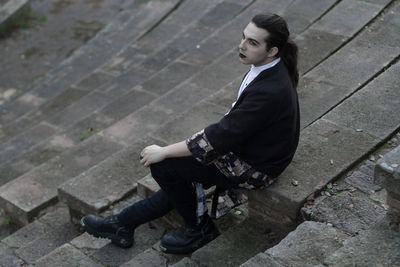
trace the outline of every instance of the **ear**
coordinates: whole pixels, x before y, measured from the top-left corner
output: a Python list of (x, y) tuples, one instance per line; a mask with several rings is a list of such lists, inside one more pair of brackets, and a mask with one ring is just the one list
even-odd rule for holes
[(273, 47), (266, 53), (268, 53), (268, 57), (274, 57), (278, 54), (279, 50), (277, 47)]

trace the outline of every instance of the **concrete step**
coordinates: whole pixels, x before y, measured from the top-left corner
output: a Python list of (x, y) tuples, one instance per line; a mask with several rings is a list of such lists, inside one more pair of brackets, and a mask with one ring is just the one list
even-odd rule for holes
[[(395, 62), (399, 55), (399, 37), (396, 30), (399, 26), (399, 20), (396, 15), (399, 11), (399, 5), (395, 2), (390, 8), (363, 31), (338, 51), (325, 60), (320, 64), (302, 77), (298, 90), (302, 117), (301, 124), (303, 128), (322, 116), (346, 98), (364, 86), (378, 74), (387, 68), (391, 63)], [(371, 51), (376, 50), (381, 51), (377, 53)]]
[[(329, 266), (349, 266), (378, 265), (389, 266), (398, 259), (397, 246), (400, 239), (395, 233), (395, 229), (390, 230), (389, 219), (387, 215), (386, 190), (370, 191), (365, 190), (379, 174), (374, 173), (375, 166), (387, 159), (392, 158), (387, 162), (395, 162), (393, 155), (398, 148), (397, 141), (391, 143), (396, 147), (384, 145), (373, 153), (384, 159), (379, 160), (377, 164), (369, 160), (363, 162), (339, 179), (325, 187), (318, 196), (309, 199), (302, 209), (303, 216), (307, 221), (301, 224), (276, 246), (248, 260), (243, 266), (323, 266), (318, 264)], [(381, 248), (376, 247), (384, 237), (389, 241)], [(366, 176), (360, 176), (361, 172)]]
[(238, 225), (232, 227), (208, 244), (194, 252), (190, 257), (193, 261), (202, 266), (238, 266), (247, 260), (260, 252), (264, 251), (268, 248), (277, 244), (290, 230), (279, 225), (265, 224), (263, 220), (259, 220), (253, 217), (248, 219), (247, 219)]
[(250, 259), (245, 263), (240, 266), (244, 267), (257, 266), (316, 266), (322, 263), (325, 258), (335, 251), (343, 246), (343, 242), (348, 236), (339, 230), (331, 226), (322, 223), (310, 221), (306, 221), (298, 226), (295, 231), (290, 233), (281, 241), (276, 246), (272, 247)]
[[(172, 94), (167, 95), (153, 103), (152, 102), (153, 106), (147, 106), (143, 109), (138, 112), (134, 113), (123, 120), (104, 131), (102, 135), (106, 137), (106, 139), (111, 138), (111, 140), (115, 140), (124, 144), (134, 142), (137, 136), (145, 136), (150, 129), (145, 127), (158, 127), (158, 124), (155, 125), (156, 122), (154, 117), (154, 113), (149, 113), (145, 108), (155, 108), (159, 110), (164, 106), (168, 106), (168, 113), (163, 113), (167, 116), (163, 120), (167, 119), (171, 115), (171, 111), (178, 109), (185, 109), (189, 106), (185, 106), (187, 105), (191, 105), (193, 101), (197, 102), (199, 98), (195, 98), (200, 94), (204, 97), (206, 92), (197, 92), (197, 94), (192, 94), (192, 99), (185, 98), (185, 105), (174, 106), (176, 102), (168, 103), (170, 100), (176, 101), (175, 96), (178, 92), (181, 99), (184, 95), (179, 92), (178, 90), (182, 90), (186, 91), (188, 90), (192, 91), (194, 88), (181, 87)], [(147, 116), (151, 115), (151, 120), (146, 119), (146, 122), (142, 123), (140, 128), (135, 126), (135, 130), (140, 130), (143, 134), (135, 135), (135, 133), (130, 133), (128, 138), (122, 139), (118, 139), (113, 136), (109, 136), (107, 133), (111, 131), (112, 132), (116, 129), (117, 134), (122, 132), (118, 128), (121, 122), (123, 129), (122, 133), (128, 134), (128, 132), (125, 128), (128, 126), (132, 126), (132, 122), (127, 124), (125, 123), (126, 119), (131, 119), (137, 117), (142, 121), (144, 113), (147, 119)], [(7, 193), (4, 195), (10, 196), (11, 188), (17, 188), (20, 183), (24, 183), (25, 179), (32, 179), (23, 177), (30, 177), (36, 172), (33, 170), (18, 178), (10, 182), (4, 186), (5, 190), (7, 187)], [(51, 168), (51, 166), (57, 167), (51, 163), (45, 163), (35, 169), (36, 171), (38, 170)], [(29, 221), (30, 216), (26, 215), (25, 217), (26, 212), (22, 212), (22, 221), (25, 222)], [(78, 146), (72, 150), (77, 150), (82, 149), (84, 145)], [(11, 212), (11, 210), (19, 210), (9, 207), (7, 207), (6, 211)], [(44, 205), (44, 204), (48, 199), (39, 201), (40, 205)], [(32, 209), (40, 208), (36, 206), (37, 203), (33, 205)], [(48, 191), (48, 186), (44, 186), (44, 190)], [(9, 200), (7, 201), (14, 202), (13, 200)], [(71, 154), (74, 152), (70, 152), (66, 152)], [(116, 152), (117, 149), (112, 151)], [(32, 212), (31, 209), (28, 213)], [(150, 126), (148, 122), (151, 122)], [(61, 156), (65, 154), (63, 153)], [(21, 192), (20, 190), (17, 191)]]
[[(22, 95), (11, 104), (5, 106), (1, 112), (0, 123), (5, 124), (11, 122), (20, 116), (40, 106), (47, 100), (57, 95), (66, 89), (71, 85), (71, 81), (76, 81), (81, 79), (92, 72), (118, 52), (140, 38), (161, 21), (164, 16), (172, 11), (179, 4), (179, 0), (163, 1), (154, 0), (144, 3), (140, 1), (135, 1), (132, 7), (119, 13), (116, 18), (110, 23), (93, 39), (84, 46), (74, 52), (74, 54), (51, 71), (40, 82), (40, 83), (26, 93)], [(124, 34), (120, 34), (121, 27), (125, 29)]]
[(139, 161), (139, 154), (142, 148), (153, 143), (155, 140), (142, 138), (135, 143), (109, 157), (100, 163), (77, 176), (68, 180), (58, 187), (58, 199), (67, 204), (70, 210), (71, 217), (79, 221), (83, 215), (92, 214), (98, 214), (107, 209), (116, 202), (117, 202), (136, 192), (137, 184), (138, 180), (147, 175), (149, 170), (141, 165)]
[[(222, 3), (206, 1), (192, 3), (189, 1), (187, 5), (183, 6), (183, 11), (179, 8), (167, 17), (170, 19), (155, 28), (162, 32), (168, 31), (168, 36), (172, 41), (159, 41), (160, 35), (157, 31), (151, 32), (144, 37), (128, 47), (109, 60), (102, 66), (98, 67), (96, 71), (89, 72), (85, 77), (79, 77), (75, 80), (71, 79), (69, 80), (68, 88), (64, 89), (60, 97), (66, 97), (64, 90), (77, 90), (74, 88), (69, 88), (74, 82), (77, 87), (87, 91), (92, 91), (102, 86), (101, 92), (111, 90), (111, 85), (114, 93), (109, 97), (118, 95), (115, 91), (117, 86), (121, 93), (126, 93), (138, 84), (154, 74), (156, 72), (154, 67), (145, 68), (147, 66), (137, 67), (142, 64), (146, 65), (157, 64), (157, 70), (160, 70), (176, 58), (184, 53), (189, 49), (194, 49), (198, 41), (196, 38), (204, 38), (226, 22), (244, 7), (244, 0), (239, 4)], [(49, 117), (62, 109), (68, 102), (49, 110), (49, 105), (54, 101), (59, 101), (59, 97), (52, 100), (55, 96), (47, 99), (45, 105), (40, 105), (35, 112), (27, 114), (3, 129), (8, 136), (12, 136), (34, 125), (40, 121)], [(204, 12), (199, 12), (191, 18), (195, 20), (182, 25), (182, 12), (194, 12), (185, 6), (189, 6), (193, 8), (203, 8)], [(140, 47), (144, 46), (149, 47), (148, 42), (158, 43), (151, 46), (157, 51), (144, 51), (148, 53), (136, 59), (136, 57), (142, 53)], [(224, 11), (225, 16), (223, 20), (212, 17), (214, 13)], [(213, 27), (206, 27), (199, 18), (201, 18), (205, 21), (214, 21)], [(118, 34), (123, 34), (127, 29), (118, 29)], [(165, 50), (174, 48), (174, 55)], [(187, 65), (185, 70), (194, 69)], [(198, 33), (201, 28), (203, 31), (201, 35)], [(175, 82), (181, 80), (177, 76)], [(81, 114), (76, 118), (82, 118)], [(175, 27), (171, 29), (171, 24)], [(55, 116), (55, 120), (60, 119)]]
[(121, 145), (117, 143), (100, 136), (97, 136), (88, 140), (75, 148), (68, 151), (33, 169), (29, 172), (0, 187), (0, 207), (5, 210), (10, 217), (24, 225), (30, 222), (41, 210), (57, 201), (57, 187), (68, 179), (77, 175), (89, 168), (97, 164), (112, 154), (122, 149)]
[[(400, 50), (393, 47), (397, 37), (393, 32), (400, 22), (395, 15), (400, 5), (396, 4), (384, 17), (385, 23), (379, 20), (370, 27), (375, 31), (365, 31), (338, 52), (303, 77), (303, 82), (314, 73), (319, 73), (318, 79), (313, 88), (303, 86), (299, 88), (301, 108), (310, 112), (303, 112), (303, 125), (313, 117), (317, 117), (319, 108), (324, 108), (328, 113), (301, 131), (300, 144), (292, 164), (288, 167), (275, 184), (265, 190), (251, 191), (249, 198), (250, 207), (268, 215), (273, 218), (278, 215), (275, 211), (285, 210), (288, 222), (295, 219), (302, 204), (310, 195), (322, 188), (351, 167), (386, 139), (396, 132), (400, 124), (399, 119), (394, 117), (393, 109), (398, 108), (398, 92), (394, 77), (398, 76), (399, 67), (397, 63), (370, 82), (365, 75), (368, 71), (371, 76), (378, 74), (381, 69), (376, 65), (384, 66), (397, 57)], [(370, 57), (362, 57), (354, 53), (356, 44), (362, 46), (362, 42), (375, 47), (387, 46), (386, 55), (392, 51), (392, 58), (379, 57), (374, 64), (369, 64)], [(348, 94), (340, 94), (335, 81), (344, 85), (343, 80), (348, 75), (347, 91), (353, 84), (354, 92), (362, 84), (369, 83), (348, 98)], [(337, 68), (332, 65), (339, 57), (345, 60), (356, 57), (360, 60), (355, 60)], [(328, 112), (327, 103), (335, 100), (340, 102), (332, 105), (340, 104)], [(373, 42), (379, 35), (382, 42), (378, 44)], [(330, 91), (326, 96), (320, 96), (326, 88)], [(298, 180), (298, 186), (292, 185), (292, 180)], [(269, 203), (268, 208), (263, 210), (264, 203)], [(350, 65), (353, 65), (353, 71), (349, 71)], [(331, 76), (333, 72), (337, 72), (335, 76)]]
[[(138, 71), (126, 73), (122, 76), (130, 78), (128, 80), (121, 77), (115, 78), (115, 82), (108, 87), (99, 90), (99, 92), (93, 92), (87, 95), (82, 94), (81, 99), (77, 99), (76, 102), (67, 107), (60, 105), (64, 109), (47, 119), (48, 123), (54, 127), (57, 135), (44, 132), (41, 136), (43, 141), (39, 144), (32, 142), (28, 144), (18, 140), (33, 139), (36, 131), (26, 130), (27, 133), (15, 137), (8, 142), (1, 145), (5, 148), (3, 157), (9, 161), (16, 157), (20, 157), (18, 164), (14, 161), (9, 163), (5, 162), (0, 167), (3, 171), (2, 179), (4, 183), (12, 179), (28, 170), (30, 166), (39, 164), (49, 159), (49, 157), (42, 157), (42, 162), (37, 159), (41, 157), (34, 157), (36, 161), (32, 164), (32, 155), (39, 155), (43, 152), (50, 156), (54, 156), (66, 148), (65, 146), (59, 147), (59, 144), (52, 141), (46, 142), (46, 137), (53, 139), (67, 139), (70, 146), (76, 145), (88, 126), (95, 131), (105, 128), (126, 115), (132, 112), (154, 99), (155, 95), (142, 91), (144, 90), (160, 94), (164, 93), (180, 83), (192, 75), (201, 67), (178, 61), (169, 65), (156, 75), (147, 74), (147, 80), (140, 85), (141, 81), (146, 75), (137, 77)], [(70, 94), (63, 95), (56, 99), (55, 103), (63, 102), (64, 97), (75, 96), (77, 92), (83, 91), (82, 90), (72, 89)], [(84, 81), (87, 86), (95, 88), (99, 81)], [(45, 114), (40, 110), (37, 114), (41, 117)], [(122, 96), (116, 95), (116, 90), (121, 92)], [(18, 147), (12, 146), (13, 143), (19, 143)], [(29, 119), (35, 122), (35, 117)], [(21, 164), (25, 167), (21, 171)], [(234, 11), (240, 9), (236, 6)], [(86, 86), (78, 84), (81, 88)], [(56, 108), (61, 108), (57, 103)], [(57, 110), (48, 108), (54, 112)], [(15, 125), (9, 125), (13, 129)], [(135, 88), (135, 84), (140, 84), (136, 87)]]
[[(164, 219), (159, 219), (149, 223), (139, 226), (135, 231), (135, 236), (134, 247), (127, 249), (121, 249), (112, 244), (106, 239), (101, 239), (95, 238), (85, 233), (64, 244), (37, 260), (35, 264), (50, 264), (45, 266), (57, 265), (63, 266), (64, 261), (70, 265), (87, 264), (91, 267), (94, 261), (97, 265), (92, 266), (160, 266), (154, 264), (163, 263), (173, 264), (182, 259), (186, 255), (172, 255), (162, 253), (159, 248), (159, 241), (164, 234), (172, 230), (171, 226), (165, 223)], [(244, 204), (216, 221), (216, 225), (221, 232), (225, 232), (244, 221), (247, 216), (247, 208)], [(117, 203), (108, 207), (109, 208), (99, 215), (105, 217), (119, 212), (124, 208), (133, 203), (141, 199), (135, 193), (133, 195)], [(64, 255), (69, 255), (68, 259)]]
[[(330, 9), (327, 13), (320, 17), (307, 28), (294, 26), (300, 30), (306, 29), (296, 36), (295, 40), (299, 47), (300, 58), (299, 63), (299, 69), (302, 74), (306, 73), (332, 54), (360, 33), (368, 29), (368, 24), (389, 5), (393, 1), (387, 0), (370, 2), (372, 1), (347, 0), (339, 2)], [(303, 3), (302, 8), (308, 8), (307, 4)], [(289, 14), (288, 20), (290, 21), (293, 15)], [(309, 2), (306, 0), (298, 2), (303, 2)], [(304, 20), (309, 17), (302, 17)], [(321, 1), (322, 4), (327, 1)]]
[[(36, 260), (45, 255), (66, 242), (68, 242), (79, 235), (78, 229), (70, 223), (69, 219), (68, 208), (64, 205), (57, 205), (48, 210), (46, 214), (33, 222), (23, 227), (14, 233), (1, 240), (0, 245), (2, 248), (6, 248), (5, 260), (17, 262), (21, 264), (33, 264)], [(15, 265), (4, 265), (3, 258), (0, 261), (1, 266), (17, 266)]]

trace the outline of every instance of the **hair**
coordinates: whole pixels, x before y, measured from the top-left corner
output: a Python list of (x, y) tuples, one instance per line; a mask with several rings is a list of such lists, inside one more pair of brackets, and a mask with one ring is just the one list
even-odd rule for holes
[(286, 21), (278, 15), (269, 13), (259, 14), (253, 17), (251, 21), (258, 27), (266, 30), (269, 34), (265, 40), (267, 45), (267, 51), (274, 47), (278, 47), (278, 52), (276, 57), (280, 57), (288, 70), (292, 83), (293, 87), (296, 88), (299, 80), (299, 75), (297, 66), (298, 60), (298, 48), (294, 41), (289, 38), (289, 34), (290, 35)]

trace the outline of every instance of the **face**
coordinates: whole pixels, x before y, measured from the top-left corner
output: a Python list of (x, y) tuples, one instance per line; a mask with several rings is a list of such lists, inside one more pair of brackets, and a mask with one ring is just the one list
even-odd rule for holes
[(274, 56), (276, 54), (273, 50), (277, 48), (269, 49), (271, 50), (267, 51), (267, 45), (265, 40), (269, 33), (264, 29), (258, 27), (251, 21), (246, 27), (243, 32), (242, 39), (239, 46), (239, 57), (240, 61), (244, 64), (252, 64), (257, 67), (268, 63), (275, 59)]

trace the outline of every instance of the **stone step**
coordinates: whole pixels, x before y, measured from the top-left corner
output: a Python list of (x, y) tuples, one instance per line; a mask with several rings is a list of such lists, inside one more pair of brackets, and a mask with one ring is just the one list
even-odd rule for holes
[[(82, 105), (85, 107), (85, 110), (83, 111), (73, 105), (72, 106), (70, 109), (70, 112), (68, 112), (68, 109), (64, 114), (60, 116), (55, 116), (51, 121), (50, 119), (50, 123), (54, 123), (58, 126), (60, 126), (60, 123), (55, 123), (58, 121), (66, 121), (64, 124), (68, 124), (69, 126), (71, 123), (71, 118), (81, 117), (78, 115), (82, 113), (87, 113), (87, 106), (89, 106), (85, 103), (88, 101), (83, 101)], [(14, 173), (6, 168), (10, 166), (4, 166), (3, 168), (5, 169), (4, 173)], [(154, 88), (159, 88), (160, 83), (156, 84), (159, 86), (154, 86), (155, 84), (150, 81), (150, 83), (153, 87)], [(170, 77), (172, 75), (171, 74), (167, 69), (167, 73), (166, 77)], [(88, 124), (87, 120), (84, 120), (84, 124)], [(175, 77), (174, 80), (180, 80), (180, 78), (176, 79)], [(75, 129), (78, 127), (69, 127)], [(19, 149), (16, 151), (24, 151), (20, 149)], [(158, 76), (159, 75), (154, 76), (157, 78)], [(171, 70), (176, 72), (176, 70)], [(124, 96), (125, 97), (124, 99), (126, 100), (126, 97)], [(109, 109), (106, 109), (107, 112)], [(186, 64), (186, 68), (187, 70), (187, 66)], [(122, 103), (118, 103), (116, 104), (120, 104)], [(108, 111), (108, 113), (106, 112), (108, 115), (109, 113)], [(61, 123), (61, 127), (62, 125), (63, 123)], [(111, 98), (111, 97), (112, 96), (108, 97)], [(35, 119), (31, 120), (34, 121), (34, 120)], [(80, 86), (83, 87), (85, 86)], [(148, 88), (149, 89), (152, 87)], [(134, 93), (133, 96), (135, 95)], [(73, 112), (72, 114), (70, 113)], [(75, 112), (75, 116), (74, 114)]]
[[(370, 2), (372, 1), (346, 0), (338, 3), (327, 13), (307, 28), (303, 26), (296, 24), (294, 29), (305, 30), (294, 38), (299, 47), (300, 60), (299, 61), (299, 71), (304, 74), (328, 57), (356, 35), (364, 30), (368, 30), (367, 24), (371, 22), (392, 1), (388, 0)], [(309, 5), (305, 3), (301, 6), (301, 2), (308, 2), (308, 0), (297, 1), (300, 8), (308, 8)], [(297, 19), (297, 15), (288, 14), (288, 21), (290, 22), (293, 16)], [(310, 17), (301, 16), (304, 21)], [(322, 5), (325, 1), (320, 1), (319, 4)], [(315, 15), (312, 19), (316, 17)]]
[[(85, 233), (64, 244), (36, 261), (36, 264), (53, 264), (53, 266), (60, 264), (65, 260), (72, 266), (80, 264), (82, 262), (89, 264), (96, 262), (97, 266), (152, 266), (157, 263), (164, 262), (170, 264), (177, 262), (185, 256), (183, 255), (175, 255), (162, 253), (159, 248), (159, 241), (164, 234), (172, 230), (170, 226), (161, 219), (139, 226), (135, 231), (135, 236), (134, 247), (127, 249), (121, 249), (112, 244), (109, 240), (95, 238)], [(226, 215), (215, 221), (220, 232), (226, 232), (235, 225), (239, 225), (247, 216), (247, 209), (246, 205), (242, 205)], [(136, 194), (111, 206), (99, 215), (103, 217), (118, 213), (124, 208), (133, 203), (141, 199)], [(64, 253), (71, 256), (67, 261), (65, 258)], [(151, 265), (142, 265), (146, 263)]]
[(147, 175), (149, 170), (141, 165), (139, 161), (139, 154), (142, 148), (146, 146), (154, 143), (154, 140), (142, 138), (128, 147), (123, 149), (100, 163), (77, 176), (70, 179), (58, 187), (58, 199), (67, 204), (70, 210), (71, 217), (79, 221), (82, 216), (88, 214), (98, 214), (107, 209), (116, 202), (117, 202), (136, 192), (138, 180)]
[[(119, 13), (116, 18), (111, 22), (93, 39), (84, 46), (74, 52), (74, 54), (51, 71), (42, 79), (40, 83), (8, 105), (2, 108), (0, 120), (1, 124), (6, 124), (13, 121), (20, 116), (38, 107), (46, 101), (57, 95), (70, 86), (71, 81), (76, 81), (83, 78), (108, 60), (113, 55), (137, 40), (147, 33), (151, 28), (159, 23), (165, 15), (169, 14), (179, 4), (178, 0), (163, 1), (153, 0), (148, 2), (135, 1), (135, 5), (128, 9)], [(117, 30), (121, 30), (121, 26), (125, 28), (124, 34), (120, 34)]]
[[(383, 70), (398, 58), (399, 54), (399, 36), (396, 31), (400, 23), (398, 17), (399, 7), (396, 3), (364, 30), (338, 51), (325, 60), (320, 64), (302, 77), (298, 90), (302, 117), (301, 123), (303, 128), (322, 116), (343, 100), (361, 88)], [(372, 52), (374, 49), (381, 52)]]
[[(215, 21), (213, 27), (207, 27), (201, 21), (195, 20), (188, 24), (184, 31), (178, 26), (181, 22), (182, 12), (189, 11), (188, 8), (180, 9), (180, 8), (168, 17), (167, 23), (162, 23), (155, 28), (164, 31), (168, 31), (168, 37), (175, 41), (169, 42), (160, 42), (157, 32), (151, 32), (144, 37), (125, 49), (123, 53), (115, 56), (105, 64), (82, 79), (70, 80), (68, 87), (73, 83), (78, 87), (85, 91), (92, 91), (101, 87), (100, 92), (105, 93), (111, 98), (118, 96), (116, 90), (126, 93), (155, 73), (155, 68), (137, 67), (142, 64), (146, 64), (145, 59), (149, 62), (157, 61), (157, 70), (160, 70), (189, 49), (194, 49), (199, 37), (205, 37), (225, 23), (238, 12), (239, 12), (247, 2), (243, 1), (239, 4), (233, 4), (221, 3), (217, 5), (218, 2), (203, 1), (196, 3), (187, 2), (193, 8), (205, 8), (205, 3), (208, 5), (204, 12), (198, 12), (192, 19), (201, 18), (206, 21)], [(63, 105), (51, 108), (48, 108), (53, 101), (59, 101), (60, 97), (68, 97), (65, 91), (71, 90), (76, 91), (76, 88), (71, 88), (65, 88), (60, 96), (53, 99), (48, 99), (45, 104), (38, 107), (35, 112), (27, 114), (3, 129), (8, 136), (12, 136), (55, 114), (68, 104), (63, 101)], [(139, 46), (148, 46), (149, 41), (160, 45), (162, 47), (152, 46), (160, 52), (148, 51), (147, 55), (137, 59), (135, 57), (139, 54), (141, 54)], [(221, 7), (226, 7), (222, 9), (226, 15), (223, 20), (217, 20), (211, 16), (217, 12), (221, 12)], [(191, 66), (185, 65), (185, 72), (192, 70), (192, 74), (196, 69)], [(175, 74), (179, 74), (182, 69), (182, 64), (173, 70)], [(173, 47), (175, 54), (171, 55), (166, 49)], [(175, 76), (173, 82), (178, 82), (181, 78)], [(203, 29), (203, 33), (199, 35), (199, 29)], [(76, 118), (82, 118), (81, 114)], [(175, 28), (170, 29), (172, 24)], [(52, 120), (60, 119), (56, 117)]]
[[(34, 264), (36, 260), (45, 255), (66, 242), (68, 242), (79, 235), (77, 228), (69, 222), (68, 208), (64, 205), (58, 205), (48, 210), (46, 214), (33, 222), (25, 226), (9, 236), (1, 240), (0, 247), (6, 248), (6, 254), (9, 261), (13, 260), (21, 264)], [(0, 265), (4, 266), (2, 261), (3, 257), (0, 261)], [(5, 264), (5, 266), (17, 266), (15, 265), (9, 265)]]
[(238, 266), (255, 255), (277, 244), (291, 229), (285, 228), (280, 225), (265, 224), (264, 221), (252, 217), (229, 229), (207, 245), (195, 251), (191, 256), (191, 260), (202, 266)]
[(339, 230), (331, 226), (322, 223), (310, 221), (306, 221), (298, 226), (295, 231), (290, 233), (281, 241), (276, 246), (272, 247), (250, 259), (240, 266), (246, 267), (255, 266), (316, 266), (322, 263), (325, 258), (335, 251), (343, 246), (343, 242), (348, 236)]
[[(85, 131), (89, 125), (95, 131), (105, 128), (141, 106), (154, 99), (154, 95), (146, 93), (142, 90), (154, 91), (156, 93), (164, 93), (180, 83), (192, 75), (199, 67), (184, 63), (179, 61), (169, 65), (160, 72), (159, 75), (147, 75), (151, 78), (134, 88), (135, 83), (140, 83), (140, 79), (135, 79), (137, 72), (124, 74), (123, 76), (130, 75), (129, 81), (120, 77), (116, 78), (115, 83), (106, 88), (101, 89), (100, 92), (94, 92), (83, 97), (46, 121), (55, 128), (59, 132), (58, 136), (53, 134), (52, 139), (57, 138), (61, 138), (68, 139), (71, 146), (79, 142), (79, 138)], [(22, 134), (3, 144), (4, 150), (4, 157), (9, 161), (21, 154), (20, 164), (13, 162), (9, 163), (5, 162), (0, 167), (4, 176), (2, 179), (4, 183), (19, 175), (23, 174), (20, 166), (24, 164), (24, 171), (28, 170), (32, 162), (32, 155), (40, 155), (42, 151), (46, 152), (51, 151), (53, 156), (59, 153), (67, 147), (64, 146), (60, 147), (52, 142), (48, 142), (44, 139), (40, 144), (36, 144), (35, 148), (30, 147), (35, 143), (33, 142), (27, 144), (23, 142), (17, 147), (10, 145), (21, 139), (32, 139), (28, 137), (36, 132), (28, 131), (26, 134)], [(43, 157), (42, 161), (37, 161), (38, 157), (35, 157), (35, 166), (47, 160), (49, 157)], [(121, 90), (122, 96), (116, 95), (116, 90)], [(50, 133), (44, 132), (42, 137), (50, 136)], [(56, 100), (56, 103), (61, 102), (62, 98)], [(71, 92), (75, 92), (78, 90), (73, 88)], [(93, 82), (98, 85), (98, 80)], [(43, 115), (41, 111), (37, 114)], [(29, 119), (35, 121), (34, 117)], [(121, 80), (126, 82), (121, 84)], [(84, 85), (77, 85), (83, 87)], [(150, 88), (156, 88), (156, 90)]]
[(20, 18), (26, 16), (26, 15), (29, 11), (29, 1), (25, 0), (18, 0), (14, 1), (5, 1), (0, 7), (0, 36), (2, 37), (12, 29)]
[(400, 237), (398, 233), (390, 228), (387, 220), (383, 219), (372, 228), (363, 232), (359, 235), (351, 238), (345, 241), (344, 246), (337, 250), (323, 261), (323, 265), (334, 266), (361, 266), (366, 265), (379, 266), (377, 265), (386, 266), (394, 266), (398, 264), (400, 260)]
[(41, 210), (57, 201), (57, 187), (66, 181), (71, 177), (74, 177), (91, 167), (99, 163), (112, 154), (122, 149), (122, 146), (101, 136), (96, 136), (70, 150), (33, 169), (25, 174), (0, 187), (0, 207), (5, 210), (10, 217), (24, 225), (30, 222)]
[[(180, 91), (175, 90), (175, 92), (164, 97), (153, 103), (153, 107), (157, 108), (158, 110), (164, 106), (168, 106), (167, 113), (163, 113), (167, 116), (167, 120), (170, 115), (172, 110), (177, 109), (187, 109), (187, 105), (191, 105), (191, 101), (198, 101), (197, 96), (199, 93), (204, 97), (206, 92), (198, 92), (197, 95), (193, 93), (193, 99), (185, 98), (185, 105), (175, 106), (175, 102), (171, 103), (167, 103), (172, 100), (176, 102), (176, 98), (174, 99), (175, 95)], [(22, 183), (26, 185), (23, 181), (32, 179), (31, 177), (35, 175), (35, 170), (50, 169), (54, 164), (46, 162), (35, 169), (21, 176), (17, 179), (12, 181), (5, 185), (4, 184), (4, 189), (9, 190), (3, 194), (9, 198), (12, 191), (11, 188), (18, 188), (20, 183)], [(30, 215), (27, 215), (27, 213), (34, 213), (32, 209), (40, 209), (40, 207), (35, 205), (44, 205), (49, 199), (46, 198), (39, 201), (35, 200), (36, 204), (30, 204), (31, 206), (27, 212), (21, 212), (22, 216), (21, 220), (25, 223), (29, 221)], [(141, 119), (141, 117), (144, 113), (147, 116), (152, 115), (151, 119), (145, 121), (150, 121), (150, 127), (159, 126), (154, 124), (154, 113), (150, 113), (145, 111), (145, 109), (141, 109), (140, 112), (133, 113), (133, 115), (127, 119), (131, 119), (137, 116)], [(137, 136), (143, 136), (147, 134), (146, 132), (141, 132), (144, 134), (135, 135), (131, 133), (130, 137), (123, 140), (119, 140), (112, 136), (111, 137), (112, 140), (116, 140), (122, 143), (131, 143), (137, 139)], [(2, 203), (10, 202), (14, 202), (12, 206), (8, 205), (6, 210), (9, 212), (18, 210), (20, 208), (15, 208), (14, 200), (6, 200)], [(147, 122), (142, 124), (140, 128), (136, 127), (134, 128), (142, 131), (150, 130), (145, 128), (149, 123)], [(192, 88), (183, 87), (177, 90), (194, 90)], [(53, 189), (49, 190), (48, 188), (49, 186), (44, 186), (43, 190), (49, 191), (53, 192)], [(83, 145), (72, 149), (77, 150), (82, 149)], [(109, 128), (107, 130), (111, 129), (112, 130), (118, 127), (118, 124), (115, 128), (115, 123), (114, 126)], [(102, 135), (108, 137), (107, 133), (103, 131)], [(122, 131), (118, 128), (117, 131), (119, 133)], [(60, 155), (61, 156), (69, 152), (68, 151)], [(180, 94), (180, 99), (184, 95)], [(122, 126), (126, 129), (126, 124)], [(49, 194), (51, 195), (51, 199), (53, 198), (53, 194)], [(127, 131), (125, 130), (122, 132), (127, 133)], [(148, 108), (151, 106), (147, 106), (144, 108)], [(116, 150), (112, 151), (116, 153)], [(53, 185), (50, 186), (52, 188)], [(21, 192), (20, 190), (17, 191)], [(38, 178), (33, 178), (34, 179)]]
[[(383, 17), (384, 23), (380, 20), (371, 26), (374, 31), (365, 31), (338, 52), (303, 77), (303, 82), (311, 75), (319, 74), (318, 80), (312, 88), (303, 86), (299, 88), (301, 108), (310, 112), (303, 112), (303, 121), (312, 121), (311, 117), (316, 118), (318, 113), (316, 109), (322, 108), (326, 109), (331, 105), (339, 105), (327, 113), (323, 118), (319, 119), (301, 131), (300, 144), (292, 164), (283, 173), (275, 184), (265, 190), (253, 191), (249, 195), (250, 207), (255, 211), (259, 211), (268, 215), (272, 218), (278, 215), (280, 210), (285, 210), (286, 221), (295, 220), (303, 202), (312, 194), (347, 170), (381, 143), (397, 130), (400, 124), (399, 118), (395, 117), (399, 97), (395, 79), (398, 74), (399, 68), (398, 62), (348, 98), (348, 94), (340, 94), (334, 83), (343, 83), (344, 77), (348, 76), (347, 90), (353, 86), (353, 93), (362, 84), (367, 83), (370, 77), (365, 75), (369, 72), (371, 76), (379, 74), (380, 68), (386, 65), (398, 55), (399, 49), (394, 47), (398, 42), (394, 42), (398, 36), (394, 34), (394, 29), (400, 22), (395, 14), (400, 6), (396, 5)], [(385, 55), (392, 53), (392, 57), (381, 56), (373, 64), (369, 64), (370, 57), (362, 57), (353, 51), (358, 51), (362, 43), (378, 47), (386, 46)], [(343, 61), (357, 56), (357, 60), (352, 61), (342, 65)], [(319, 95), (327, 88), (330, 92), (323, 96)], [(379, 44), (371, 40), (376, 40), (377, 36), (381, 36)], [(292, 180), (298, 180), (298, 186), (292, 185)], [(333, 65), (333, 61), (337, 61), (336, 65), (341, 67), (337, 69)], [(270, 203), (267, 210), (264, 203)], [(349, 71), (352, 64), (354, 71)], [(342, 60), (338, 63), (339, 56)], [(280, 219), (285, 222), (285, 217)], [(337, 102), (333, 104), (335, 97)], [(332, 76), (335, 71), (336, 75)]]

